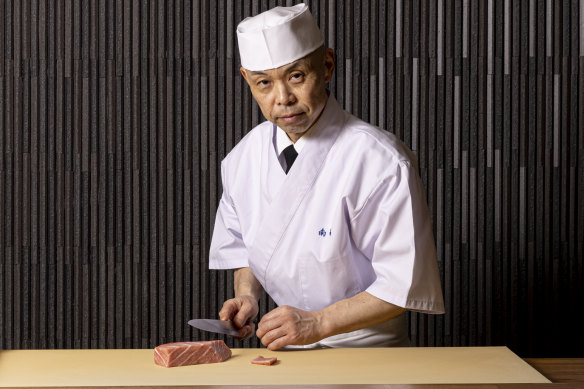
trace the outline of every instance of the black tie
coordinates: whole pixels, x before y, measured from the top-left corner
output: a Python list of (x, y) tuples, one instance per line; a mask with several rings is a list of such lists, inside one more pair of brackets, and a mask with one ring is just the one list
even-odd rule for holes
[(285, 169), (286, 174), (287, 174), (295, 160), (298, 154), (295, 149), (293, 145), (288, 145), (290, 146), (286, 147), (283, 151), (286, 163), (286, 171)]

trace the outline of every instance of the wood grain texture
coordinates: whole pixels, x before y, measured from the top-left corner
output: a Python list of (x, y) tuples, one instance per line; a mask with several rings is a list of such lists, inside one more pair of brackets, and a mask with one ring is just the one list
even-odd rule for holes
[[(216, 1), (0, 0), (0, 348), (151, 348), (163, 342), (213, 338), (185, 324), (192, 317), (215, 317), (223, 300), (233, 294), (232, 273), (208, 271), (208, 251), (221, 188), (220, 161), (251, 128), (264, 120), (240, 73), (235, 31), (238, 21), (276, 5), (292, 5), (299, 1)], [(573, 311), (584, 299), (584, 44), (584, 1), (438, 0), (315, 0), (307, 2), (336, 58), (336, 74), (329, 87), (344, 108), (371, 123), (398, 135), (416, 153), (431, 214), (447, 311), (442, 317), (408, 313), (411, 339), (418, 346), (506, 345), (522, 356), (582, 356), (584, 337)], [(237, 342), (226, 340), (231, 347), (259, 347), (258, 339)], [(261, 303), (261, 315), (275, 306), (267, 296)]]
[[(306, 350), (302, 352), (272, 352), (268, 350), (233, 348), (231, 357), (221, 363), (213, 363), (185, 366), (180, 369), (161, 369), (153, 361), (154, 350), (12, 350), (0, 352), (3, 363), (0, 368), (2, 386), (80, 386), (93, 385), (102, 387), (136, 385), (206, 385), (213, 386), (226, 384), (264, 387), (285, 384), (300, 387), (313, 387), (324, 384), (352, 384), (356, 386), (371, 384), (486, 384), (517, 383), (529, 384), (550, 383), (550, 381), (505, 347), (439, 348), (383, 348), (363, 349), (358, 348)], [(251, 365), (250, 361), (260, 353), (267, 357), (277, 357), (279, 362), (272, 367), (260, 369)]]

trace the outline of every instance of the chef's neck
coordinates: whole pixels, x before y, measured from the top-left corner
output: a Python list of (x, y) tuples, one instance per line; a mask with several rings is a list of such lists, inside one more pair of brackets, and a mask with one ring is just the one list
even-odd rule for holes
[(310, 129), (309, 127), (309, 130), (307, 130), (301, 133), (285, 133), (292, 142), (293, 143), (295, 143), (303, 136), (312, 128), (312, 125)]

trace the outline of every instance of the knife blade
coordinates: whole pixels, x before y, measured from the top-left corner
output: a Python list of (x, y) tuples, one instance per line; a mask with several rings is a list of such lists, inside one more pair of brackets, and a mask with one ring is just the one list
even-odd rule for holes
[(206, 331), (234, 336), (239, 336), (239, 333), (232, 321), (219, 320), (215, 319), (193, 319), (189, 321), (188, 320), (188, 324), (198, 329)]

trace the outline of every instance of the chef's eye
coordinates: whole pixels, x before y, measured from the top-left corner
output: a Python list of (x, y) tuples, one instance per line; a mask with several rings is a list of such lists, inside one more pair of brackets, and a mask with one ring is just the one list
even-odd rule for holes
[(291, 80), (294, 81), (301, 81), (303, 77), (303, 74), (301, 73), (293, 73), (291, 76)]
[(261, 87), (265, 87), (269, 85), (269, 81), (267, 80), (259, 80), (257, 83), (258, 86)]

